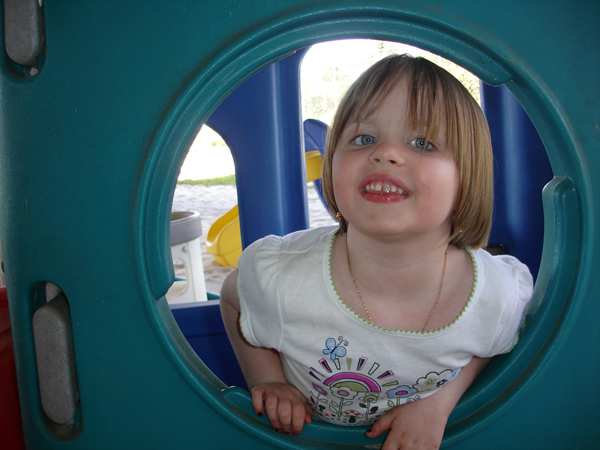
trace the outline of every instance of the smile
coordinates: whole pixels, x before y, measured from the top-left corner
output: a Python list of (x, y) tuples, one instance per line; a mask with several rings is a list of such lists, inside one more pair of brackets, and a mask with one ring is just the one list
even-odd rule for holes
[(407, 195), (405, 191), (401, 188), (395, 185), (388, 182), (372, 182), (364, 187), (363, 192), (368, 193), (381, 194), (379, 195), (392, 194)]
[(365, 178), (360, 184), (359, 191), (364, 198), (369, 201), (379, 203), (388, 203), (397, 202), (408, 198), (411, 194), (404, 186), (401, 181), (394, 177), (384, 174), (374, 174)]

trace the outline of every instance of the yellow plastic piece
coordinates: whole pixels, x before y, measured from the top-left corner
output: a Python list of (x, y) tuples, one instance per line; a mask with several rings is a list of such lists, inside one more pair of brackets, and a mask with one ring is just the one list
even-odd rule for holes
[(219, 264), (226, 267), (232, 267), (236, 266), (242, 249), (239, 221), (238, 205), (235, 205), (232, 209), (215, 221), (208, 231), (206, 242), (206, 250), (211, 253)]
[[(241, 234), (240, 230), (238, 204), (229, 211), (213, 223), (208, 232), (206, 239), (206, 248), (209, 253), (213, 255), (216, 261), (221, 265), (227, 267), (236, 267), (242, 251)], [(321, 169), (323, 161), (319, 150), (306, 152), (306, 161), (307, 183), (321, 178)]]
[(306, 162), (307, 182), (311, 182), (321, 178), (321, 173), (323, 161), (322, 157), (318, 149), (312, 151), (306, 152)]

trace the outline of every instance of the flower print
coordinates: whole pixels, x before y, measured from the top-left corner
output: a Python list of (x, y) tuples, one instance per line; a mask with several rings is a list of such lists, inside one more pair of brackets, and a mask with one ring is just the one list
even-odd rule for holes
[(367, 393), (357, 399), (363, 403), (359, 403), (360, 407), (365, 408), (365, 421), (369, 421), (369, 415), (378, 411), (379, 407), (377, 406), (371, 406), (372, 403), (376, 403), (379, 399), (379, 394), (375, 393)]
[(327, 395), (327, 393), (323, 388), (319, 386), (314, 383), (312, 383), (313, 388), (321, 395)]
[(418, 379), (416, 383), (413, 387), (417, 389), (419, 392), (428, 391), (440, 388), (450, 380), (453, 372), (449, 368), (439, 373), (435, 372), (430, 372), (424, 377)]
[(353, 404), (353, 402), (349, 400), (345, 400), (344, 398), (340, 398), (340, 399), (339, 403), (332, 400), (331, 404), (329, 406), (329, 410), (334, 413), (337, 418), (340, 418), (342, 415), (344, 406), (348, 406)]
[(461, 367), (457, 369), (456, 369), (453, 371), (452, 372), (448, 378), (448, 381), (451, 381), (459, 375), (463, 368)]
[(328, 403), (328, 400), (324, 398), (321, 398), (321, 396), (326, 396), (328, 395), (327, 391), (320, 386), (312, 383), (313, 388), (319, 393), (315, 396), (311, 390), (310, 395), (310, 399), (313, 404), (315, 409), (318, 413), (322, 413), (326, 406), (320, 404), (321, 402), (325, 404)]
[[(392, 399), (396, 399), (396, 406), (400, 404), (401, 399), (406, 399), (410, 397), (414, 394), (418, 392), (417, 389), (404, 385), (402, 385), (390, 390), (386, 392), (388, 398)], [(394, 405), (392, 401), (388, 401), (388, 406), (393, 407)]]
[(358, 394), (358, 392), (354, 391), (351, 389), (341, 386), (343, 387), (331, 387), (331, 393), (336, 397), (341, 398), (347, 400), (353, 400)]
[(404, 385), (395, 388), (386, 392), (387, 396), (391, 399), (406, 398), (410, 397), (418, 391), (417, 389)]
[(368, 393), (363, 396), (364, 397), (359, 397), (358, 400), (368, 403), (373, 403), (378, 401), (379, 399), (379, 395), (376, 393)]
[[(340, 399), (339, 403), (332, 401), (332, 405), (330, 405), (330, 409), (334, 412), (336, 412), (338, 418), (340, 418), (342, 414), (343, 410), (343, 406), (353, 404), (352, 400), (355, 399), (358, 394), (358, 392), (344, 386), (338, 387), (330, 387), (331, 394), (336, 397)], [(337, 408), (334, 411), (332, 408), (332, 406)]]
[(445, 385), (449, 380), (445, 378), (443, 378), (436, 382), (436, 387), (439, 388)]

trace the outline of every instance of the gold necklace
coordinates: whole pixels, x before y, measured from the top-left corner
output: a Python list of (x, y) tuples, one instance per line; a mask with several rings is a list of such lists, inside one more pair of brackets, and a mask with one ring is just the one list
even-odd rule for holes
[[(438, 305), (441, 295), (443, 287), (445, 275), (447, 259), (447, 248), (445, 252), (444, 262), (441, 280), (439, 290), (436, 301), (434, 305), (422, 330), (424, 332), (432, 316)], [(347, 250), (347, 260), (349, 272), (353, 283), (370, 323), (374, 324), (373, 320), (367, 307), (364, 301), (353, 275), (351, 266), (348, 246), (346, 244)]]

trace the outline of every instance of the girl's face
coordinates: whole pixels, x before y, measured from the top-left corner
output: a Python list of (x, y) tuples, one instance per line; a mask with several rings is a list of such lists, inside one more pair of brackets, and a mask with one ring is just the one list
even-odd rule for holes
[(407, 91), (405, 82), (400, 82), (376, 112), (359, 124), (350, 122), (344, 129), (334, 153), (332, 164), (332, 181), (337, 206), (349, 225), (364, 233), (380, 236), (400, 236), (414, 238), (422, 236), (447, 241), (450, 234), (452, 217), (458, 192), (459, 174), (451, 150), (446, 148), (445, 117), (441, 117), (439, 134), (434, 142), (426, 142), (424, 133), (409, 129), (407, 114)]

